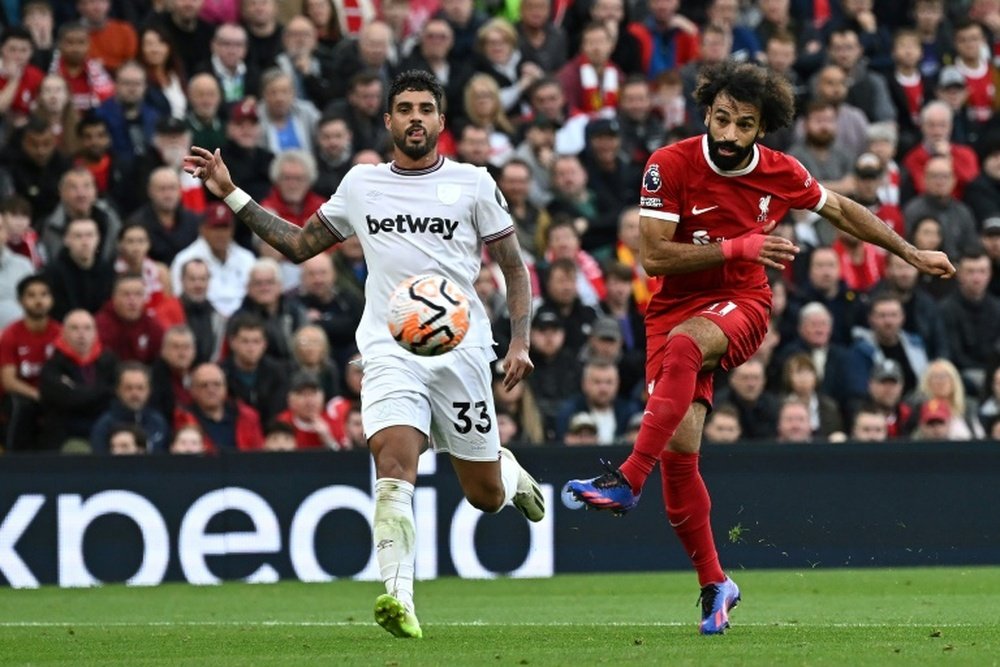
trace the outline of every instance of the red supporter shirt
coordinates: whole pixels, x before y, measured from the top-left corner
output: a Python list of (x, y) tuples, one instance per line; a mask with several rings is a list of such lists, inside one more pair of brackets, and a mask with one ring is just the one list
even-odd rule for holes
[[(325, 449), (325, 445), (317, 432), (310, 426), (296, 419), (289, 408), (278, 415), (275, 420), (289, 425), (294, 429), (297, 449)], [(320, 413), (320, 419), (326, 422), (327, 426), (331, 430), (331, 435), (337, 443), (336, 450), (340, 450), (342, 440), (336, 437), (339, 426), (331, 415), (324, 411)]]
[(25, 325), (24, 320), (19, 320), (9, 325), (0, 336), (0, 366), (13, 365), (17, 368), (17, 377), (27, 383), (37, 388), (42, 365), (51, 357), (54, 350), (54, 344), (61, 331), (61, 326), (57, 321), (50, 319), (45, 329), (40, 332), (30, 331)]
[[(650, 157), (644, 173), (640, 202), (641, 216), (678, 224), (672, 241), (705, 245), (757, 233), (770, 222), (782, 219), (791, 208), (819, 210), (826, 204), (827, 192), (794, 157), (756, 144), (750, 164), (742, 170), (726, 172), (720, 170), (709, 160), (707, 135), (701, 135), (659, 149)], [(751, 298), (770, 306), (770, 292), (764, 266), (753, 262), (738, 261), (684, 274), (665, 276), (661, 288), (652, 298), (647, 311), (647, 335), (666, 334), (656, 327), (657, 316), (669, 310), (675, 301), (701, 295), (707, 302)]]
[[(10, 113), (25, 116), (31, 115), (32, 106), (38, 95), (42, 81), (46, 75), (35, 66), (28, 64), (25, 69), (20, 80), (9, 110)], [(0, 89), (5, 88), (8, 82), (7, 78), (0, 76)]]

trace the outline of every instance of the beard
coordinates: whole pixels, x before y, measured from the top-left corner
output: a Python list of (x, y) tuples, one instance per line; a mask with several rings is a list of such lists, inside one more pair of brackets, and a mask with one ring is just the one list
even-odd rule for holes
[[(739, 146), (736, 142), (719, 142), (714, 140), (710, 132), (707, 134), (709, 151), (709, 156), (712, 161), (720, 170), (727, 171), (731, 171), (737, 168), (751, 153), (755, 144), (755, 141), (744, 147)], [(722, 155), (719, 149), (724, 149), (732, 151), (733, 155)]]
[(412, 127), (406, 129), (402, 133), (393, 135), (393, 140), (395, 147), (412, 160), (418, 160), (428, 155), (437, 147), (439, 133), (433, 133), (425, 127), (421, 127), (424, 133), (423, 141), (419, 143), (412, 143), (408, 141), (408, 135)]
[(807, 133), (806, 138), (807, 143), (812, 146), (823, 149), (830, 147), (833, 143), (835, 139), (835, 135), (832, 133), (823, 131), (825, 132), (811, 133)]

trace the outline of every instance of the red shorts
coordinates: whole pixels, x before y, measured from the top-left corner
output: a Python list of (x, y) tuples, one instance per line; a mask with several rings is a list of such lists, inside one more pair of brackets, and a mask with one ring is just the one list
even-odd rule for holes
[[(675, 327), (694, 317), (703, 317), (718, 325), (729, 341), (727, 350), (720, 359), (719, 366), (724, 370), (729, 370), (742, 364), (758, 350), (767, 332), (770, 309), (758, 299), (737, 299), (721, 301), (679, 301), (678, 306), (658, 315), (657, 330), (663, 332), (650, 336), (647, 340), (647, 352), (646, 373), (647, 389), (650, 394), (662, 371), (664, 351), (669, 334)], [(714, 370), (699, 373), (693, 400), (711, 407), (714, 390)]]

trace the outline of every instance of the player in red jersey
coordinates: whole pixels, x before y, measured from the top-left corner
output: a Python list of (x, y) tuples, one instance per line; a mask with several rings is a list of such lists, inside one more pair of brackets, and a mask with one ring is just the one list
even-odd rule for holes
[(765, 131), (781, 129), (793, 121), (794, 95), (786, 79), (753, 65), (727, 62), (705, 71), (694, 94), (706, 111), (707, 133), (657, 150), (647, 163), (641, 191), (641, 263), (649, 275), (665, 277), (647, 310), (647, 379), (650, 395), (633, 451), (621, 467), (593, 479), (569, 481), (567, 489), (588, 506), (623, 513), (634, 507), (649, 473), (660, 463), (667, 517), (696, 568), (702, 590), (702, 634), (721, 634), (728, 626), (728, 612), (739, 600), (739, 588), (721, 569), (710, 525), (710, 499), (698, 468), (702, 429), (713, 395), (713, 371), (737, 367), (756, 352), (767, 331), (771, 300), (765, 268), (783, 269), (799, 250), (790, 240), (769, 234), (790, 208), (813, 209), (841, 230), (893, 252), (927, 274), (949, 277), (956, 271), (943, 253), (917, 250), (860, 204), (823, 188), (796, 159), (758, 144)]

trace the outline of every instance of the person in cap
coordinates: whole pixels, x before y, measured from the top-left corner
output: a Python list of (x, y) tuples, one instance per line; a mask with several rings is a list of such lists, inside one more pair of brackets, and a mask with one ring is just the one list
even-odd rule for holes
[(315, 449), (324, 448), (337, 451), (350, 449), (350, 443), (339, 441), (334, 434), (339, 426), (324, 410), (325, 397), (319, 377), (314, 372), (301, 370), (295, 373), (291, 380), (287, 396), (288, 408), (276, 417), (276, 421), (288, 424), (292, 427), (297, 449)]
[(986, 219), (993, 217), (1000, 216), (1000, 130), (996, 130), (985, 138), (977, 147), (982, 158), (980, 175), (967, 185), (963, 199), (964, 203), (970, 207), (976, 219), (983, 226)]
[(563, 439), (565, 446), (599, 445), (598, 438), (597, 424), (593, 416), (586, 412), (579, 412), (570, 419), (568, 427)]
[(579, 367), (575, 355), (565, 347), (566, 334), (564, 321), (555, 309), (543, 306), (537, 310), (532, 321), (530, 335), (531, 359), (535, 366), (534, 371), (528, 380), (546, 425), (546, 432), (554, 433), (556, 416), (561, 402), (576, 391), (579, 386)]
[(592, 243), (599, 254), (612, 254), (617, 237), (618, 218), (623, 210), (638, 201), (642, 167), (629, 161), (622, 151), (621, 126), (616, 118), (597, 118), (588, 124), (586, 133), (587, 145), (582, 158), (583, 165), (587, 172), (588, 189), (593, 191), (599, 213), (588, 232), (588, 243)]
[(919, 421), (917, 429), (913, 435), (913, 440), (946, 441), (950, 440), (949, 434), (950, 424), (952, 420), (952, 412), (946, 401), (939, 399), (932, 399), (925, 402), (921, 407), (919, 413)]
[(890, 225), (896, 233), (902, 236), (906, 233), (904, 221), (902, 212), (897, 205), (884, 202), (880, 196), (880, 191), (886, 178), (886, 167), (882, 159), (873, 152), (868, 151), (859, 156), (854, 163), (854, 190), (852, 197), (859, 203), (865, 206), (875, 215)]
[(965, 77), (957, 67), (950, 65), (941, 69), (937, 78), (936, 99), (946, 103), (953, 112), (953, 124), (951, 134), (951, 139), (956, 142), (972, 146), (976, 145), (981, 127), (972, 117), (969, 107), (969, 91)]
[(200, 237), (176, 255), (171, 265), (171, 274), (174, 293), (182, 293), (181, 270), (192, 259), (201, 259), (209, 267), (210, 275), (207, 300), (223, 315), (228, 317), (240, 307), (245, 296), (250, 273), (255, 261), (254, 255), (234, 242), (234, 217), (231, 210), (222, 202), (214, 202), (206, 207), (200, 228)]
[[(232, 177), (256, 201), (262, 201), (271, 190), (270, 167), (275, 155), (268, 149), (261, 145), (262, 132), (256, 104), (253, 99), (245, 99), (231, 106), (225, 128), (226, 140), (221, 152), (227, 159)], [(252, 231), (244, 225), (239, 225), (236, 230), (235, 239), (242, 246), (249, 249), (252, 247)]]

